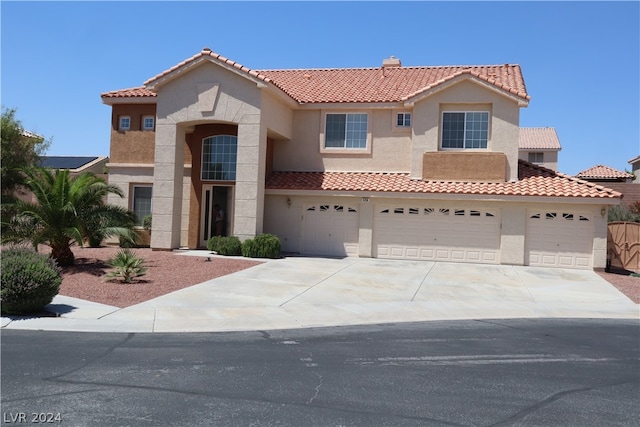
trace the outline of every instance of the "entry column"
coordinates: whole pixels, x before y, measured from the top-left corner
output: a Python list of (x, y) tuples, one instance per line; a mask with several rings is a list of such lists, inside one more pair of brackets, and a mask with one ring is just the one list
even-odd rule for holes
[(235, 195), (234, 224), (233, 234), (243, 240), (254, 237), (263, 232), (264, 197), (266, 158), (266, 130), (260, 123), (260, 114), (245, 114), (238, 126), (238, 141), (237, 164)]
[(151, 245), (152, 249), (174, 249), (180, 247), (180, 233), (184, 167), (184, 156), (185, 134), (184, 130), (169, 119), (159, 119), (156, 125), (154, 171), (152, 206), (152, 222)]

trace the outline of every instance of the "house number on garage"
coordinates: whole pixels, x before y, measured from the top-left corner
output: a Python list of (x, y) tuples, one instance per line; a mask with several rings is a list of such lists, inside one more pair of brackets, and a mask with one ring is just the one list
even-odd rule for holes
[(367, 203), (369, 202), (369, 198), (367, 197), (363, 197), (362, 200), (363, 203)]

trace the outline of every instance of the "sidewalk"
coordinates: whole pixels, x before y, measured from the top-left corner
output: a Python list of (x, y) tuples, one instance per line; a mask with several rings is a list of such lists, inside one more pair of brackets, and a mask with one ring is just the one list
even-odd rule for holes
[(519, 318), (617, 318), (640, 319), (640, 307), (592, 271), (511, 266), (352, 258), (337, 259), (292, 257), (266, 262), (258, 266), (187, 288), (123, 309), (58, 295), (48, 308), (61, 317), (33, 318), (3, 317), (1, 325), (4, 329), (110, 332), (198, 332), (260, 330), (441, 320)]

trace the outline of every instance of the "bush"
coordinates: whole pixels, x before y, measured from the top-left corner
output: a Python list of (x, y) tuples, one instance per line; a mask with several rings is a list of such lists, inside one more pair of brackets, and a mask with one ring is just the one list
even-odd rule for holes
[(137, 256), (135, 252), (125, 248), (117, 252), (115, 256), (107, 261), (107, 265), (113, 268), (114, 270), (105, 276), (110, 279), (120, 277), (124, 283), (132, 283), (135, 278), (146, 274), (147, 268), (143, 266), (144, 259)]
[(277, 236), (269, 234), (264, 234), (257, 236), (253, 239), (247, 239), (242, 244), (242, 255), (246, 257), (255, 258), (280, 258), (281, 254), (281, 244), (279, 239)]
[(208, 239), (207, 246), (208, 250), (213, 251), (220, 255), (229, 256), (235, 256), (241, 254), (241, 243), (238, 237), (234, 236), (215, 236)]
[(153, 215), (149, 214), (143, 217), (142, 223), (143, 229), (151, 233), (152, 225), (152, 216)]
[(608, 222), (640, 222), (640, 214), (636, 214), (630, 209), (620, 205), (618, 206), (611, 206), (609, 209), (608, 218)]
[(45, 255), (39, 254), (27, 248), (8, 248), (0, 251), (1, 263), (1, 284), (0, 297), (2, 314), (12, 315), (33, 313), (42, 310), (58, 294), (62, 280), (61, 271), (54, 260)]

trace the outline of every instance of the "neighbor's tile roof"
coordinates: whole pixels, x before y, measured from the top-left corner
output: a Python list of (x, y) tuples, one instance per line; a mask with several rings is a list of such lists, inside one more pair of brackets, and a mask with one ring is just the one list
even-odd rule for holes
[[(392, 67), (328, 69), (293, 69), (271, 70), (253, 70), (205, 48), (199, 53), (144, 82), (145, 86), (152, 85), (162, 78), (204, 57), (209, 56), (253, 77), (272, 84), (300, 103), (401, 102), (462, 75), (473, 76), (528, 101), (529, 99), (520, 66), (511, 64), (479, 66)], [(102, 93), (102, 98), (155, 96), (152, 92), (142, 87)]]
[(575, 176), (582, 179), (630, 179), (634, 176), (630, 173), (617, 170), (607, 166), (601, 165), (597, 165), (595, 166), (580, 172)]
[(610, 189), (538, 166), (521, 160), (519, 164), (519, 180), (515, 182), (467, 182), (411, 180), (408, 173), (360, 172), (274, 172), (267, 178), (266, 190), (343, 191), (417, 193), (472, 195), (514, 196), (571, 197), (601, 198), (608, 199), (623, 197), (620, 193)]
[(529, 150), (533, 149), (542, 150), (560, 150), (561, 146), (555, 129), (551, 127), (543, 127), (541, 128), (520, 128), (519, 137), (519, 149)]

